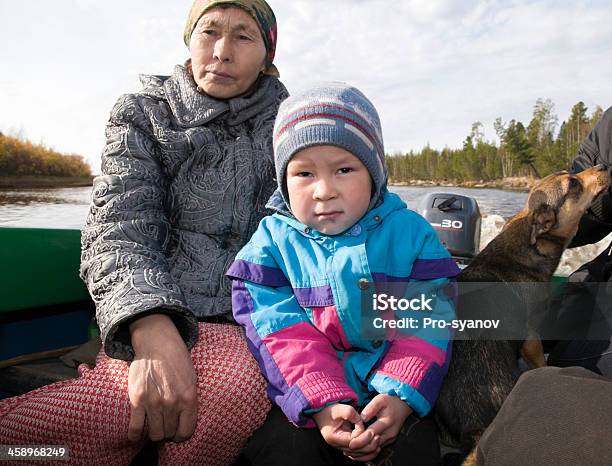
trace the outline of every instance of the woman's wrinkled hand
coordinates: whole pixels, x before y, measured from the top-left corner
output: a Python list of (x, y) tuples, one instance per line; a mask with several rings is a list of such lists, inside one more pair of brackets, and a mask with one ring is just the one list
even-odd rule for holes
[(131, 412), (128, 433), (128, 439), (133, 442), (141, 441), (146, 421), (148, 426), (148, 436), (153, 441), (169, 440), (179, 442), (188, 439), (195, 430), (197, 419), (197, 404), (196, 375), (190, 354), (176, 327), (168, 316), (161, 314), (153, 314), (141, 318), (130, 324), (130, 329), (135, 356), (130, 365), (128, 383), (128, 390), (131, 407)]

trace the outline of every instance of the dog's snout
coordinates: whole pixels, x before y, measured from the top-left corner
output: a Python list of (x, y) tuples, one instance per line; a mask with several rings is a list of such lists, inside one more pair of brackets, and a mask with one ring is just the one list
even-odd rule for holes
[(599, 164), (594, 167), (596, 171), (611, 171), (612, 169), (612, 167), (607, 167), (607, 166), (603, 164)]
[(606, 164), (601, 163), (596, 165), (578, 173), (575, 176), (579, 177), (585, 182), (589, 183), (594, 181), (597, 185), (608, 184), (612, 181), (612, 168)]

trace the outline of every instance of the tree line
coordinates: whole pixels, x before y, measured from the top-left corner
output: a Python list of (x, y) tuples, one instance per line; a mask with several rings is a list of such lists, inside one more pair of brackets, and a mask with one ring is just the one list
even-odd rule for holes
[[(538, 99), (534, 106), (531, 121), (526, 125), (514, 119), (504, 123), (500, 117), (495, 120), (494, 127), (500, 143), (485, 140), (482, 122), (475, 122), (460, 149), (445, 148), (440, 151), (427, 146), (420, 151), (386, 156), (391, 182), (406, 182), (413, 179), (456, 182), (478, 180), (490, 181), (509, 177), (526, 176), (541, 177), (556, 171), (567, 169), (578, 152), (579, 145), (599, 120), (603, 112), (599, 106), (589, 115), (587, 106), (581, 101), (573, 106), (568, 120), (562, 122), (557, 133), (558, 119), (554, 112), (554, 103), (549, 99)], [(0, 176), (48, 176), (81, 177), (91, 176), (91, 169), (82, 156), (61, 154), (44, 146), (0, 133)]]
[(73, 154), (65, 155), (50, 149), (41, 144), (36, 144), (0, 133), (0, 176), (46, 176), (69, 177), (91, 177), (91, 168), (84, 160), (82, 156)]
[(463, 142), (462, 148), (437, 150), (427, 146), (418, 152), (412, 151), (406, 154), (386, 155), (391, 182), (406, 182), (414, 179), (456, 182), (478, 180), (490, 181), (510, 177), (529, 176), (542, 177), (556, 171), (568, 169), (577, 153), (581, 141), (585, 138), (602, 116), (603, 111), (599, 106), (589, 115), (587, 106), (581, 101), (573, 106), (568, 120), (562, 122), (557, 133), (558, 119), (554, 112), (554, 103), (549, 99), (538, 99), (534, 105), (532, 119), (527, 125), (513, 119), (504, 123), (500, 117), (495, 120), (494, 127), (500, 142), (499, 145), (485, 139), (482, 122), (473, 123), (470, 133)]

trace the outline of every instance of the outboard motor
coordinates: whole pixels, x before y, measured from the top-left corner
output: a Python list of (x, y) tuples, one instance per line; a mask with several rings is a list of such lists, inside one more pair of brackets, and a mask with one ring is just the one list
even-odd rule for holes
[(481, 214), (475, 198), (456, 194), (444, 193), (430, 193), (423, 197), (418, 206), (418, 211), (436, 230), (441, 241), (460, 265), (466, 265), (477, 255), (480, 242), (481, 230)]

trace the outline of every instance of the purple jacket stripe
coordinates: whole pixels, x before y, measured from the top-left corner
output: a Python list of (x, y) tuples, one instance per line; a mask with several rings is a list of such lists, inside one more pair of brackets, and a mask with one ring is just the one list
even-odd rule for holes
[(450, 341), (445, 356), (444, 364), (441, 368), (438, 364), (432, 362), (431, 365), (423, 377), (417, 388), (418, 392), (422, 394), (432, 407), (434, 406), (440, 391), (444, 377), (448, 371), (452, 353)]
[(235, 260), (226, 273), (226, 275), (232, 278), (236, 278), (263, 285), (273, 287), (287, 286), (290, 284), (283, 272), (279, 269), (272, 267), (257, 264), (247, 261), (238, 259), (240, 260)]
[(415, 260), (411, 273), (410, 278), (420, 280), (427, 280), (445, 277), (455, 277), (460, 271), (455, 262), (452, 258), (444, 258), (442, 259), (419, 259)]
[(305, 307), (317, 307), (334, 305), (334, 300), (331, 288), (328, 284), (324, 286), (308, 288), (294, 288), (293, 291), (300, 306)]
[(267, 379), (271, 382), (271, 386), (268, 391), (271, 396), (276, 396), (290, 390), (282, 375), (256, 330), (251, 320), (250, 316), (254, 309), (252, 300), (244, 284), (239, 281), (234, 281), (232, 289), (232, 305), (234, 312), (234, 318), (246, 329), (247, 342), (251, 351), (258, 362)]
[(246, 329), (247, 342), (248, 346), (258, 363), (265, 377), (269, 382), (267, 390), (269, 397), (280, 407), (290, 420), (300, 426), (305, 425), (309, 420), (303, 416), (302, 412), (310, 407), (308, 401), (297, 385), (290, 389), (264, 343), (257, 332), (251, 320), (250, 316), (254, 311), (253, 301), (244, 284), (239, 281), (234, 281), (232, 288), (232, 304), (236, 321)]
[(294, 385), (284, 397), (276, 397), (272, 399), (282, 410), (290, 421), (301, 427), (315, 427), (312, 423), (312, 419), (304, 415), (303, 411), (310, 408), (309, 402), (306, 397), (300, 389), (298, 385)]

